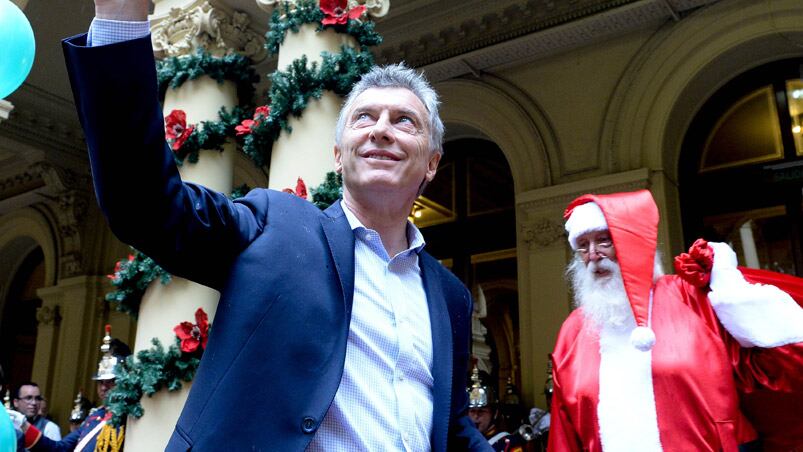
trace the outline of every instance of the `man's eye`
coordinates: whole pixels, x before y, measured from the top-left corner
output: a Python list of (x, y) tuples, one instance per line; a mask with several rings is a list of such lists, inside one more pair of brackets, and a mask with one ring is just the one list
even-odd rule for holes
[(352, 126), (366, 126), (372, 124), (374, 121), (371, 115), (367, 112), (363, 112), (355, 115), (351, 123)]
[(398, 122), (414, 124), (415, 122), (413, 119), (407, 116), (401, 116), (398, 120)]

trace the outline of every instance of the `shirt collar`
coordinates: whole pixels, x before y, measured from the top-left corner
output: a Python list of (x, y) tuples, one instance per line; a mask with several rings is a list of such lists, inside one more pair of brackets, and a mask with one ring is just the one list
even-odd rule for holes
[[(419, 229), (411, 222), (407, 219), (406, 228), (406, 232), (408, 243), (408, 249), (405, 251), (413, 251), (418, 254), (424, 247), (426, 243)], [(359, 239), (363, 239), (360, 237), (370, 230), (364, 226), (342, 199), (341, 201), (341, 205), (351, 229)]]

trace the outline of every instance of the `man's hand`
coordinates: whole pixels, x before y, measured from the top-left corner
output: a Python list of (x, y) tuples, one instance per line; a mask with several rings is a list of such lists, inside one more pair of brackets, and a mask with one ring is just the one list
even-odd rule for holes
[(24, 432), (28, 429), (29, 424), (26, 417), (22, 413), (9, 409), (5, 409), (10, 417), (13, 424), (15, 428)]
[(123, 21), (146, 21), (148, 16), (150, 0), (95, 0), (95, 17), (101, 19), (105, 19)]

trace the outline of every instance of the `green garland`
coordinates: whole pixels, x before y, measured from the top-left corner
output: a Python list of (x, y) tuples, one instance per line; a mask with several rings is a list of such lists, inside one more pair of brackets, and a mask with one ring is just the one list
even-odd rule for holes
[[(138, 419), (145, 413), (140, 401), (144, 395), (151, 396), (165, 387), (170, 392), (181, 389), (184, 382), (191, 382), (198, 368), (203, 351), (203, 347), (198, 347), (196, 351), (190, 353), (181, 351), (181, 340), (176, 336), (174, 344), (170, 345), (166, 351), (160, 340), (156, 338), (151, 339), (152, 347), (136, 353), (136, 362), (133, 356), (129, 356), (123, 365), (118, 367), (115, 387), (110, 390), (106, 403), (112, 414), (111, 424), (116, 427), (123, 424), (128, 415)], [(139, 284), (133, 284), (134, 280), (123, 276), (129, 274), (129, 269), (145, 267), (142, 263), (150, 263), (151, 275), (160, 274), (165, 284), (171, 278), (168, 274), (140, 252), (134, 250), (135, 254), (128, 259), (119, 261), (119, 270), (114, 273), (141, 290), (136, 291), (137, 300), (141, 300), (142, 294), (148, 284), (143, 284), (146, 278), (139, 277)], [(333, 172), (328, 172), (323, 183), (311, 190), (312, 202), (323, 211), (342, 196), (342, 176)], [(244, 183), (232, 191), (231, 198), (241, 197), (251, 189)], [(128, 297), (134, 296), (135, 291), (128, 291)], [(135, 316), (137, 311), (126, 311)], [(135, 276), (141, 273), (130, 273)], [(206, 334), (211, 332), (211, 327)]]
[(234, 187), (229, 197), (229, 198), (233, 200), (234, 199), (240, 198), (246, 195), (251, 189), (250, 185), (243, 183), (245, 184), (239, 185), (241, 186)]
[(195, 128), (187, 139), (173, 155), (177, 165), (181, 166), (186, 158), (191, 163), (197, 163), (200, 149), (206, 149), (223, 151), (223, 147), (228, 137), (235, 137), (235, 127), (244, 119), (249, 117), (241, 107), (234, 107), (230, 113), (224, 106), (219, 112), (220, 121), (203, 121)]
[(152, 281), (159, 279), (162, 284), (168, 284), (172, 276), (155, 263), (152, 259), (132, 247), (132, 253), (128, 257), (117, 262), (113, 273), (107, 276), (116, 290), (106, 294), (105, 300), (117, 303), (116, 310), (130, 315), (136, 319), (138, 315), (140, 304), (145, 291)]
[(310, 99), (320, 99), (325, 90), (330, 90), (341, 96), (346, 95), (363, 74), (369, 71), (374, 63), (372, 54), (367, 51), (358, 51), (348, 46), (343, 46), (339, 54), (324, 52), (322, 62), (309, 64), (305, 55), (295, 61), (284, 71), (276, 71), (271, 76), (272, 83), (267, 95), (270, 100), (270, 114), (241, 139), (242, 150), (260, 167), (265, 165), (269, 160), (273, 144), (284, 130), (289, 133), (293, 130), (288, 124), (289, 116), (300, 117), (307, 106)]
[(319, 209), (324, 210), (332, 204), (342, 197), (342, 175), (334, 172), (328, 172), (323, 183), (316, 187), (311, 189), (311, 202), (316, 205)]
[(276, 55), (288, 31), (298, 33), (300, 26), (306, 24), (317, 24), (316, 32), (320, 32), (326, 28), (333, 28), (339, 32), (352, 36), (363, 51), (369, 47), (379, 45), (382, 41), (382, 37), (375, 30), (374, 22), (369, 21), (349, 20), (346, 25), (336, 25), (324, 26), (321, 22), (325, 16), (319, 7), (317, 0), (302, 0), (292, 6), (285, 2), (280, 3), (272, 13), (269, 25), (269, 30), (266, 34), (266, 48), (271, 55)]
[(157, 337), (151, 340), (153, 346), (149, 349), (140, 351), (136, 355), (136, 364), (132, 355), (127, 358), (124, 365), (118, 367), (115, 387), (111, 389), (107, 397), (107, 405), (112, 413), (111, 424), (116, 427), (122, 425), (125, 421), (126, 416), (141, 417), (144, 411), (140, 402), (144, 394), (151, 396), (164, 387), (169, 391), (175, 391), (181, 388), (184, 382), (189, 382), (193, 379), (199, 365), (202, 352), (201, 346), (193, 353), (182, 352), (180, 348), (180, 341), (177, 337), (174, 342), (166, 351)]
[(157, 61), (157, 77), (160, 94), (163, 98), (168, 87), (177, 88), (187, 81), (196, 79), (204, 75), (209, 76), (220, 84), (227, 80), (235, 82), (237, 89), (237, 94), (241, 105), (248, 105), (252, 103), (254, 92), (254, 85), (259, 82), (259, 77), (253, 67), (253, 61), (249, 58), (236, 53), (230, 53), (220, 57), (213, 56), (200, 47), (194, 54), (168, 58)]
[[(125, 259), (121, 259), (116, 263), (114, 272), (107, 276), (116, 289), (104, 295), (106, 301), (116, 303), (116, 310), (127, 314), (137, 319), (140, 305), (145, 291), (152, 281), (159, 279), (162, 284), (168, 284), (171, 279), (171, 275), (143, 253), (131, 247), (132, 253)], [(244, 196), (251, 189), (246, 183), (234, 188), (229, 198), (234, 199)]]

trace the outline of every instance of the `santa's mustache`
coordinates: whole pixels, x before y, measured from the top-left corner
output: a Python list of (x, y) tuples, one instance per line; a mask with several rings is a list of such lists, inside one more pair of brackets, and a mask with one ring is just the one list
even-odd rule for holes
[(597, 261), (589, 261), (587, 265), (586, 264), (586, 269), (589, 273), (594, 274), (601, 271), (605, 271), (611, 274), (615, 273), (617, 268), (617, 264), (613, 262), (609, 259), (604, 257)]

